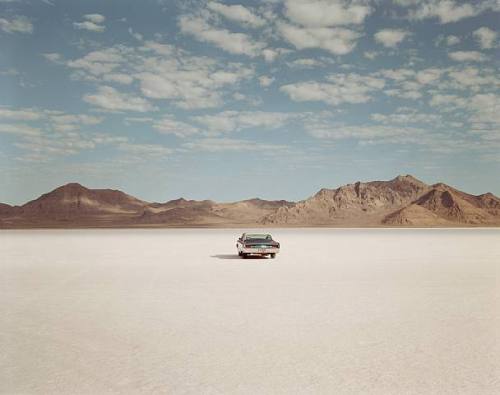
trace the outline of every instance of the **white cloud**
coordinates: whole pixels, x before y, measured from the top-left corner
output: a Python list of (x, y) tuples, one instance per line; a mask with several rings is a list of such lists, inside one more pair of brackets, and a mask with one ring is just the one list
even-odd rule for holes
[(312, 68), (325, 66), (325, 64), (321, 61), (316, 59), (308, 58), (301, 58), (299, 59), (295, 59), (294, 61), (287, 63), (289, 67), (304, 68)]
[(482, 49), (490, 49), (494, 47), (497, 36), (497, 33), (493, 30), (486, 27), (481, 27), (473, 32), (473, 37), (477, 40), (479, 44)]
[(261, 27), (265, 24), (265, 20), (254, 13), (247, 8), (241, 5), (226, 5), (216, 2), (212, 1), (207, 4), (207, 6), (209, 9), (220, 14), (230, 20), (255, 28)]
[(434, 94), (429, 102), (430, 105), (434, 107), (437, 106), (459, 107), (463, 107), (464, 106), (466, 102), (465, 98), (450, 94)]
[(450, 46), (456, 45), (460, 43), (460, 38), (456, 36), (452, 35), (448, 35), (446, 38), (446, 43), (449, 47)]
[(233, 132), (239, 131), (244, 129), (253, 128), (275, 129), (282, 126), (289, 120), (300, 115), (289, 113), (271, 112), (257, 111), (226, 111), (211, 115), (203, 115), (194, 117), (194, 120), (200, 124), (204, 125), (209, 131), (216, 134), (220, 133)]
[(84, 114), (63, 114), (61, 115), (53, 115), (49, 117), (51, 121), (57, 124), (74, 124), (91, 125), (95, 125), (102, 122), (103, 118), (101, 117), (92, 116)]
[(183, 144), (186, 149), (197, 151), (217, 152), (230, 151), (257, 151), (261, 152), (264, 151), (281, 152), (289, 147), (282, 145), (278, 145), (261, 143), (253, 141), (227, 138), (206, 138), (196, 141)]
[(478, 69), (473, 67), (467, 67), (462, 69), (454, 69), (449, 71), (448, 75), (451, 81), (447, 86), (453, 89), (470, 89), (474, 91), (478, 91), (484, 86), (495, 88), (500, 88), (500, 80), (497, 76), (495, 71), (487, 68)]
[(111, 87), (107, 86), (100, 86), (96, 94), (87, 94), (82, 98), (88, 103), (106, 110), (113, 111), (131, 111), (144, 112), (153, 111), (156, 109), (149, 102), (142, 98), (132, 96), (128, 94), (122, 93)]
[(474, 62), (483, 62), (487, 60), (486, 56), (480, 52), (476, 51), (457, 51), (453, 52), (450, 52), (448, 55), (450, 59), (461, 62), (473, 61)]
[(95, 148), (98, 144), (113, 144), (128, 141), (125, 137), (91, 133), (86, 129), (84, 134), (80, 131), (81, 127), (88, 127), (102, 122), (103, 118), (92, 115), (82, 114), (71, 114), (53, 110), (16, 109), (0, 108), (0, 118), (8, 119), (16, 121), (38, 122), (37, 127), (20, 123), (12, 124), (0, 124), (0, 133), (6, 133), (16, 136), (16, 141), (12, 144), (24, 152), (15, 159), (24, 161), (35, 162), (47, 161), (56, 157), (76, 154), (82, 150)]
[(420, 83), (425, 85), (426, 84), (431, 84), (439, 80), (442, 74), (443, 74), (443, 70), (442, 69), (434, 68), (429, 68), (417, 72), (416, 76), (416, 80)]
[(23, 136), (30, 137), (37, 136), (41, 134), (40, 129), (28, 125), (20, 124), (0, 124), (0, 133), (5, 133)]
[(435, 126), (437, 123), (441, 121), (441, 117), (437, 114), (429, 113), (419, 113), (415, 111), (409, 111), (405, 112), (386, 114), (375, 113), (370, 116), (374, 121), (382, 123), (386, 125), (401, 124), (412, 124), (431, 123)]
[(282, 86), (280, 90), (288, 95), (292, 100), (301, 102), (304, 101), (322, 101), (328, 104), (335, 106), (345, 103), (364, 103), (371, 100), (371, 93), (383, 89), (386, 82), (382, 79), (369, 76), (364, 76), (352, 73), (353, 74), (334, 74), (328, 77), (328, 83), (324, 83), (313, 81), (290, 84)]
[(61, 63), (62, 61), (62, 56), (58, 53), (45, 53), (41, 55), (46, 59), (54, 63)]
[(184, 122), (178, 121), (171, 117), (165, 117), (160, 120), (153, 123), (153, 127), (160, 132), (166, 134), (172, 134), (178, 137), (183, 138), (191, 136), (199, 133), (199, 129), (195, 127)]
[(244, 66), (240, 63), (228, 62), (223, 63), (212, 58), (204, 56), (192, 56), (186, 51), (172, 45), (151, 41), (146, 41), (138, 47), (131, 47), (119, 45), (90, 52), (83, 57), (63, 62), (70, 68), (76, 70), (71, 77), (99, 83), (114, 82), (122, 84), (131, 84), (134, 80), (138, 81), (141, 93), (148, 98), (172, 100), (174, 104), (181, 108), (189, 109), (198, 108), (211, 108), (222, 105), (224, 94), (232, 94), (231, 90), (236, 89), (241, 81), (254, 77), (254, 68)]
[(281, 35), (298, 49), (315, 48), (320, 48), (336, 55), (343, 55), (349, 53), (355, 48), (357, 39), (362, 35), (358, 32), (344, 28), (328, 28), (324, 27), (314, 28), (309, 27), (305, 28), (286, 23), (280, 22), (278, 25), (278, 29)]
[(143, 41), (144, 38), (143, 35), (137, 32), (133, 32), (135, 31), (131, 28), (128, 29), (129, 34), (137, 40), (139, 41)]
[(258, 78), (260, 86), (264, 87), (268, 87), (273, 83), (275, 79), (274, 77), (266, 76), (261, 76)]
[(291, 52), (292, 51), (284, 48), (266, 48), (264, 49), (263, 49), (261, 54), (266, 62), (272, 62), (278, 58), (278, 57), (287, 53)]
[(488, 93), (486, 94), (477, 94), (472, 97), (468, 101), (466, 108), (472, 110), (473, 113), (469, 119), (472, 124), (481, 124), (484, 128), (491, 129), (495, 132), (497, 139), (500, 139), (499, 130), (500, 132), (500, 96), (493, 93)]
[(74, 28), (81, 30), (86, 30), (94, 32), (102, 32), (105, 30), (105, 26), (101, 24), (105, 21), (105, 16), (98, 14), (87, 14), (83, 16), (84, 21), (80, 22), (74, 22), (73, 24)]
[(411, 19), (420, 20), (430, 18), (438, 18), (441, 24), (456, 22), (465, 18), (476, 16), (489, 9), (499, 8), (495, 1), (485, 0), (479, 0), (475, 2), (457, 2), (453, 0), (427, 0), (416, 3), (417, 7), (411, 10), (409, 14)]
[(102, 32), (105, 30), (105, 26), (99, 25), (89, 21), (84, 21), (82, 22), (74, 22), (73, 25), (76, 29), (82, 30), (86, 30), (94, 32)]
[(94, 23), (96, 24), (100, 24), (104, 22), (106, 18), (103, 15), (99, 14), (87, 14), (83, 16), (84, 19)]
[(130, 75), (122, 73), (112, 73), (110, 74), (105, 74), (103, 77), (104, 80), (110, 82), (114, 82), (126, 85), (133, 83), (133, 79)]
[(33, 31), (33, 25), (27, 17), (23, 16), (15, 16), (11, 18), (13, 19), (0, 18), (0, 30), (1, 30), (7, 33), (22, 33), (31, 34)]
[(365, 51), (363, 54), (364, 57), (371, 60), (375, 59), (376, 57), (380, 55), (381, 54), (375, 51)]
[(183, 33), (192, 35), (196, 39), (202, 42), (207, 42), (213, 44), (226, 51), (233, 54), (241, 54), (253, 57), (260, 55), (266, 44), (262, 42), (254, 40), (251, 36), (243, 33), (235, 33), (231, 32), (226, 29), (220, 29), (210, 26), (203, 17), (188, 15), (184, 15), (179, 18), (179, 24), (180, 28)]
[(413, 77), (416, 73), (415, 71), (411, 69), (402, 68), (400, 69), (385, 69), (378, 72), (377, 74), (379, 74), (385, 78), (391, 79), (397, 81), (403, 81)]
[(0, 107), (0, 120), (4, 119), (15, 120), (20, 120), (29, 121), (38, 120), (42, 118), (43, 114), (39, 111), (28, 109), (11, 109)]
[(93, 51), (81, 58), (75, 60), (71, 60), (66, 63), (70, 68), (79, 69), (93, 76), (97, 76), (110, 73), (119, 66), (125, 59), (120, 49), (116, 47)]
[(406, 144), (410, 143), (417, 144), (424, 144), (430, 140), (424, 138), (425, 132), (423, 129), (414, 127), (390, 126), (386, 125), (366, 125), (352, 126), (334, 125), (321, 123), (317, 124), (312, 123), (306, 126), (308, 133), (314, 137), (326, 140), (341, 140), (348, 139), (357, 140), (365, 144), (378, 144), (382, 143), (393, 144)]
[(365, 3), (361, 1), (325, 0), (311, 0), (307, 1), (299, 0), (285, 0), (285, 14), (291, 21), (304, 26), (312, 28), (350, 25), (352, 24), (357, 25), (362, 24), (367, 16), (372, 12), (372, 8)]
[(219, 69), (214, 63), (198, 58), (185, 57), (183, 62), (178, 62), (174, 60), (147, 60), (141, 68), (145, 70), (135, 75), (139, 80), (142, 93), (149, 98), (160, 99), (170, 99), (175, 100), (177, 105), (182, 108), (209, 108), (218, 106), (222, 103), (221, 88), (235, 85), (240, 81), (251, 77), (254, 73), (252, 69), (245, 68), (240, 65), (231, 65), (226, 69)]
[(117, 149), (125, 152), (128, 154), (136, 155), (140, 157), (148, 156), (151, 157), (162, 157), (170, 155), (174, 151), (170, 148), (162, 145), (156, 144), (141, 144), (126, 142), (117, 145)]
[(374, 36), (376, 41), (386, 47), (390, 48), (394, 48), (398, 46), (409, 34), (407, 31), (399, 29), (384, 29), (377, 32)]

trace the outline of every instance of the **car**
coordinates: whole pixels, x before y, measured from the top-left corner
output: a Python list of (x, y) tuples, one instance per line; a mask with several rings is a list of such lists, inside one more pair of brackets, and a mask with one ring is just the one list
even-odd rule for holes
[(243, 258), (247, 258), (249, 256), (268, 256), (272, 259), (276, 258), (276, 254), (280, 252), (280, 243), (274, 240), (270, 234), (254, 233), (243, 233), (241, 237), (237, 241), (236, 246), (238, 251), (238, 255)]

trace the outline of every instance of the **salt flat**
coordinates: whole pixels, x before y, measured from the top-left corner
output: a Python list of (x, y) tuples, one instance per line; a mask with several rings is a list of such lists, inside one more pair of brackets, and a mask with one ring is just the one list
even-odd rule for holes
[(491, 394), (500, 392), (500, 229), (443, 230), (351, 229), (276, 229), (271, 232), (282, 244), (282, 253), (275, 259), (238, 259), (234, 245), (240, 230), (124, 230), (4, 231), (0, 233), (0, 294), (2, 305), (0, 320), (0, 393), (132, 393), (207, 394), (230, 393), (253, 394), (331, 393), (414, 394)]

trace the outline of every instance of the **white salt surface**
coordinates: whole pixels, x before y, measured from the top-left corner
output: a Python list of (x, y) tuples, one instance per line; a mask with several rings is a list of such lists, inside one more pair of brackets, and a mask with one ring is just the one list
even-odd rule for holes
[(230, 394), (489, 394), (500, 393), (500, 230), (381, 230), (276, 229), (271, 232), (282, 244), (282, 253), (275, 259), (238, 259), (234, 244), (240, 230), (89, 230), (67, 231), (0, 231), (0, 393), (35, 393), (94, 394), (113, 393)]

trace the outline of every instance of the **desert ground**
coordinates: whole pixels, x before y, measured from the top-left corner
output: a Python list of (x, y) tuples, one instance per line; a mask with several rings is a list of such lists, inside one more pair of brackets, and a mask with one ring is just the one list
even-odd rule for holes
[(57, 393), (62, 394), (149, 393), (188, 394), (366, 394), (492, 394), (500, 392), (500, 229), (277, 229), (269, 230), (282, 245), (282, 251), (276, 259), (238, 259), (234, 243), (241, 230), (207, 229), (144, 230), (26, 230), (0, 232), (0, 295), (3, 309), (0, 318), (0, 393), (17, 394)]

